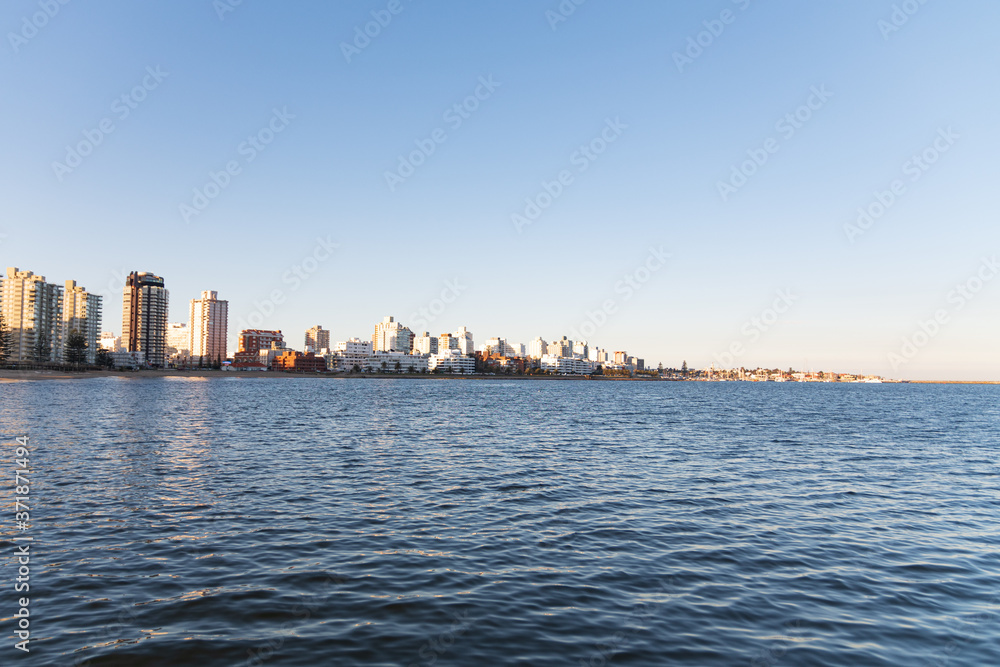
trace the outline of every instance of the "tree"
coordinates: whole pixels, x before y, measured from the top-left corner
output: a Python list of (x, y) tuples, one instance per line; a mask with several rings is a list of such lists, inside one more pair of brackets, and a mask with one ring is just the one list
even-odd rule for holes
[(87, 350), (87, 341), (83, 334), (76, 329), (73, 329), (68, 336), (66, 344), (66, 362), (72, 364), (82, 364), (86, 362)]
[(684, 360), (682, 365), (681, 372), (686, 376), (688, 373), (688, 366), (686, 360)]
[(1, 312), (0, 314), (0, 363), (5, 363), (9, 357), (12, 341), (12, 335), (5, 322)]
[(386, 361), (382, 361), (381, 364), (381, 368), (383, 373), (385, 373), (387, 368), (387, 363)]
[(663, 365), (661, 361), (658, 365), (658, 369), (657, 370), (658, 374), (662, 375), (663, 371)]
[(96, 361), (97, 365), (102, 367), (111, 368), (114, 366), (114, 361), (109, 351), (103, 348), (99, 348), (96, 353)]
[(43, 362), (48, 361), (51, 357), (51, 346), (47, 334), (42, 332), (36, 338), (33, 348), (33, 357), (36, 362)]
[(400, 361), (396, 361), (395, 364), (395, 372), (398, 373), (401, 371), (401, 365)]

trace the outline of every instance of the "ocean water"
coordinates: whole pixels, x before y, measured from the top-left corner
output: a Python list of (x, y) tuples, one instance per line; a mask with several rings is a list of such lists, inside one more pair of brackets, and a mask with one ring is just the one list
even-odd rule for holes
[[(0, 384), (0, 505), (0, 665), (101, 665), (1000, 665), (1000, 386), (971, 386), (411, 380), (234, 379), (104, 378)], [(15, 649), (15, 537), (31, 536), (30, 655)], [(14, 529), (15, 434), (30, 437), (30, 528)]]

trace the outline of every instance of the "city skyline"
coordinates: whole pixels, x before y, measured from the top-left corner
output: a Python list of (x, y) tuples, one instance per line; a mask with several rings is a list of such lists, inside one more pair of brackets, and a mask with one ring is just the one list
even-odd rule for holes
[[(233, 351), (238, 324), (300, 332), (322, 320), (338, 341), (361, 333), (390, 311), (415, 331), (451, 331), (464, 323), (526, 343), (536, 336), (583, 335), (670, 364), (840, 368), (909, 379), (996, 380), (1000, 375), (994, 332), (1000, 327), (993, 165), (1000, 142), (990, 81), (1000, 57), (989, 45), (1000, 7), (980, 0), (946, 10), (930, 2), (899, 18), (892, 2), (847, 2), (832, 6), (738, 0), (709, 7), (652, 3), (513, 6), (488, 4), (448, 9), (405, 2), (388, 15), (385, 1), (356, 6), (303, 2), (294, 10), (265, 3), (108, 4), (82, 11), (70, 3), (36, 27), (37, 2), (10, 2), (0, 13), (5, 36), (0, 69), (13, 103), (0, 110), (9, 159), (0, 167), (0, 192), (8, 206), (0, 228), (0, 261), (71, 280), (104, 297), (105, 323), (118, 321), (124, 276), (137, 268), (170, 278), (169, 322), (184, 321), (189, 300), (211, 289), (230, 300), (228, 346)], [(38, 243), (43, 228), (60, 242)]]

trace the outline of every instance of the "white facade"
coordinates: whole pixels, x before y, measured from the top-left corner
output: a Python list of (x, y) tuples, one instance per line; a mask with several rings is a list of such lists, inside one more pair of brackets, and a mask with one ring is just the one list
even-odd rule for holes
[(438, 349), (438, 337), (430, 336), (429, 332), (424, 332), (423, 335), (414, 337), (413, 341), (412, 350), (413, 354), (419, 354), (428, 355), (437, 353)]
[(99, 341), (100, 348), (111, 352), (119, 351), (123, 349), (121, 337), (117, 337), (113, 332), (102, 332)]
[(458, 344), (457, 348), (462, 355), (473, 355), (475, 349), (473, 337), (472, 333), (468, 331), (466, 327), (462, 326), (451, 335), (457, 340)]
[(420, 373), (428, 371), (428, 358), (421, 355), (408, 354), (396, 351), (389, 352), (377, 351), (366, 360), (365, 368), (368, 372), (403, 373), (414, 372)]
[(538, 337), (533, 340), (529, 343), (527, 352), (529, 357), (539, 359), (547, 353), (547, 343), (542, 338)]
[(439, 369), (444, 372), (466, 374), (475, 372), (475, 358), (462, 354), (456, 350), (440, 350), (438, 354), (431, 355), (428, 359), (428, 366), (429, 370), (434, 371)]
[(588, 360), (569, 357), (563, 357), (552, 355), (544, 355), (541, 359), (541, 368), (558, 374), (590, 374), (594, 369), (593, 363)]
[(202, 291), (200, 299), (191, 299), (190, 304), (190, 325), (189, 348), (192, 358), (204, 358), (208, 361), (221, 361), (227, 359), (228, 301), (218, 300), (216, 291)]
[(573, 356), (577, 358), (584, 359), (589, 359), (589, 349), (588, 345), (586, 341), (579, 341), (574, 343), (573, 348)]
[(341, 372), (353, 372), (356, 365), (358, 369), (364, 369), (369, 358), (373, 354), (371, 341), (362, 341), (356, 337), (346, 341), (335, 342), (331, 352), (325, 356), (328, 369)]
[(373, 350), (378, 351), (396, 351), (408, 353), (411, 351), (413, 334), (408, 328), (395, 321), (392, 316), (386, 316), (382, 322), (376, 325), (372, 340)]
[(167, 340), (168, 352), (171, 356), (178, 357), (188, 357), (190, 354), (190, 330), (187, 324), (175, 322), (167, 324)]

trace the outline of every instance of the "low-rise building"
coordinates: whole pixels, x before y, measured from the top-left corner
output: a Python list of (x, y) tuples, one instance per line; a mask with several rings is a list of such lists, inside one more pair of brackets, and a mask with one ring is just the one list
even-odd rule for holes
[(445, 372), (463, 374), (475, 373), (475, 358), (463, 354), (457, 350), (453, 349), (442, 349), (436, 354), (430, 355), (427, 361), (429, 370), (437, 372)]
[(408, 354), (395, 351), (376, 351), (373, 355), (367, 358), (364, 368), (366, 372), (385, 373), (426, 373), (428, 369), (428, 358), (421, 355)]
[(551, 355), (544, 355), (541, 359), (541, 368), (550, 372), (567, 375), (572, 374), (580, 374), (584, 375), (592, 373), (594, 369), (594, 364), (588, 360), (584, 359)]
[(327, 366), (325, 359), (318, 357), (312, 352), (303, 353), (295, 350), (287, 350), (275, 358), (274, 365), (277, 370), (283, 371), (306, 372), (327, 372)]

